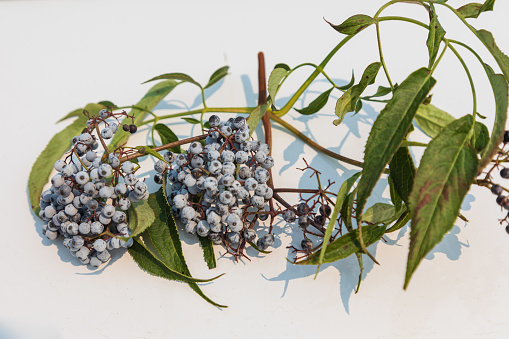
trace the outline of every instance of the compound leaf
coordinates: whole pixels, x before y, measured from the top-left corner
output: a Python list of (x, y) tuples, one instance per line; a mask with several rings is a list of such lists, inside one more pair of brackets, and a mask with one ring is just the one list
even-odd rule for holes
[(477, 174), (478, 160), (475, 152), (469, 145), (473, 120), (472, 116), (468, 115), (453, 122), (445, 127), (429, 144), (422, 158), (414, 180), (414, 187), (409, 197), (412, 223), (411, 221), (410, 245), (404, 287), (408, 286), (410, 279), (421, 260), (433, 247), (441, 241), (443, 237), (452, 227), (459, 213), (462, 202)]

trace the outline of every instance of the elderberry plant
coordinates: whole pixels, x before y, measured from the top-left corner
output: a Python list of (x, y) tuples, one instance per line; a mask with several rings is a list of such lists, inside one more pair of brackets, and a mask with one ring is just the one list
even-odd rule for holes
[[(282, 63), (275, 65), (266, 83), (263, 53), (259, 53), (259, 103), (257, 107), (208, 107), (203, 91), (227, 76), (227, 65), (214, 72), (205, 87), (184, 73), (167, 73), (148, 80), (159, 81), (135, 106), (116, 107), (112, 102), (100, 102), (72, 112), (62, 119), (76, 118), (74, 122), (53, 138), (34, 164), (28, 183), (32, 208), (44, 221), (43, 234), (50, 239), (63, 238), (64, 244), (78, 259), (95, 267), (108, 260), (110, 250), (123, 246), (144, 271), (160, 277), (186, 282), (202, 297), (213, 305), (224, 307), (207, 298), (196, 283), (213, 280), (192, 278), (183, 256), (178, 227), (174, 217), (181, 221), (182, 230), (198, 236), (209, 268), (216, 267), (214, 244), (222, 247), (236, 260), (249, 259), (244, 249), (248, 246), (265, 253), (274, 243), (273, 229), (281, 219), (303, 234), (300, 246), (291, 246), (296, 264), (319, 266), (356, 254), (362, 274), (363, 254), (378, 263), (366, 247), (410, 223), (410, 243), (404, 287), (408, 284), (419, 263), (442, 239), (458, 218), (465, 219), (460, 213), (461, 203), (472, 185), (484, 186), (497, 196), (496, 201), (502, 208), (509, 209), (508, 189), (494, 181), (492, 174), (498, 171), (503, 179), (509, 178), (509, 169), (503, 165), (509, 161), (509, 132), (505, 132), (508, 104), (509, 59), (497, 46), (490, 31), (475, 29), (468, 21), (494, 9), (495, 0), (453, 7), (444, 0), (391, 0), (372, 15), (359, 14), (331, 27), (344, 36), (319, 65), (307, 63), (291, 67)], [(322, 112), (333, 90), (341, 92), (334, 109), (334, 125), (340, 125), (350, 112), (360, 112), (364, 102), (380, 102), (385, 104), (376, 119), (366, 141), (363, 161), (348, 158), (322, 147), (282, 118), (293, 108), (303, 116)], [(281, 188), (272, 180), (272, 126), (274, 122), (329, 158), (358, 167), (359, 171), (342, 183), (338, 191), (332, 190), (333, 182), (322, 185), (323, 173), (307, 164), (303, 169), (317, 179), (317, 188)], [(415, 25), (427, 30), (428, 64), (414, 71), (398, 85), (391, 78), (382, 53), (380, 27), (385, 21), (398, 21), (403, 25)], [(446, 53), (453, 53), (467, 75), (472, 94), (472, 113), (457, 119), (432, 104), (432, 90), (437, 80), (432, 76)], [(361, 31), (374, 26), (380, 58), (367, 66), (358, 82), (353, 78), (347, 85), (338, 86), (324, 70), (336, 53)], [(494, 126), (490, 130), (479, 121), (485, 117), (478, 112), (475, 85), (467, 64), (458, 49), (477, 58), (489, 81), (495, 98)], [(159, 116), (151, 110), (176, 87), (189, 83), (201, 91), (203, 108)], [(500, 74), (484, 61), (477, 51), (464, 42), (452, 39), (437, 14), (438, 7), (452, 12), (486, 48), (496, 61)], [(310, 65), (314, 71), (282, 107), (275, 105), (278, 92), (295, 70)], [(137, 159), (146, 156), (155, 158), (153, 181), (162, 186), (155, 192), (149, 193), (146, 185), (136, 177)], [(382, 15), (385, 9), (403, 2), (418, 5), (429, 16), (429, 23), (408, 17)], [(294, 107), (297, 101), (318, 76), (324, 76), (332, 87), (303, 108)], [(180, 117), (201, 127), (202, 134), (179, 140), (169, 126), (160, 122)], [(380, 178), (388, 181), (392, 204), (380, 203), (367, 207), (367, 201)], [(142, 126), (149, 127), (152, 145), (128, 147), (129, 136)], [(427, 144), (412, 143), (407, 139), (417, 126), (432, 140)], [(376, 83), (378, 73), (383, 73), (388, 86), (380, 86), (373, 95), (363, 94)], [(261, 122), (266, 137), (263, 142), (252, 139), (252, 132)], [(417, 167), (411, 152), (413, 146), (426, 147)], [(282, 197), (286, 194), (299, 194), (300, 202), (292, 206)], [(234, 117), (222, 122), (215, 113), (235, 113)], [(51, 176), (51, 187), (44, 189), (53, 168), (59, 173)], [(269, 224), (268, 232), (260, 232), (261, 221)], [(501, 220), (509, 234), (509, 217)], [(96, 152), (100, 144), (105, 153)], [(157, 146), (156, 133), (162, 145)]]

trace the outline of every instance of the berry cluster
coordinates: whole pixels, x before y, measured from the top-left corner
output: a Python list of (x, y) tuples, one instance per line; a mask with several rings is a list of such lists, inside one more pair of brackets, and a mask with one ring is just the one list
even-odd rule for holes
[[(108, 110), (102, 109), (97, 117), (89, 117), (86, 128), (82, 134), (72, 139), (73, 147), (64, 160), (57, 160), (54, 167), (57, 172), (51, 179), (51, 187), (41, 194), (39, 216), (46, 221), (43, 227), (43, 233), (50, 241), (62, 236), (65, 247), (84, 264), (88, 264), (95, 268), (109, 260), (111, 250), (122, 247), (126, 248), (132, 245), (132, 239), (125, 240), (121, 239), (131, 235), (126, 213), (132, 202), (148, 199), (147, 185), (135, 176), (138, 166), (129, 161), (122, 162), (122, 158), (127, 152), (121, 147), (110, 153), (104, 140), (112, 138), (118, 129), (118, 117), (123, 116), (131, 117), (124, 112), (115, 114)], [(124, 130), (128, 129), (132, 133), (136, 131), (136, 125), (123, 125)], [(100, 142), (106, 150), (104, 155), (97, 153)], [(107, 118), (115, 118), (117, 122), (107, 122)], [(100, 124), (105, 127), (100, 130)], [(97, 136), (93, 135), (94, 130)]]
[[(160, 160), (155, 165), (156, 174), (154, 178), (156, 183), (163, 183), (163, 175), (167, 176), (169, 199), (173, 211), (184, 224), (186, 232), (211, 239), (214, 244), (223, 244), (232, 255), (239, 257), (246, 243), (254, 242), (257, 236), (254, 227), (256, 219), (266, 220), (270, 213), (264, 208), (273, 195), (273, 189), (269, 186), (270, 174), (269, 169), (274, 166), (274, 160), (269, 154), (269, 146), (262, 142), (250, 140), (250, 130), (244, 117), (231, 118), (223, 123), (218, 116), (214, 115), (209, 118), (210, 129), (203, 145), (199, 142), (191, 143), (186, 153), (174, 155), (170, 150), (163, 155), (166, 162)], [(270, 232), (257, 240), (256, 245), (261, 250), (265, 250), (274, 244), (274, 237)]]

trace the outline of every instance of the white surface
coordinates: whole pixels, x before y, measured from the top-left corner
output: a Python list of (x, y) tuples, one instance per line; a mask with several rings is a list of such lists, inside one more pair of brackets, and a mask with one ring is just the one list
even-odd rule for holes
[[(208, 99), (209, 106), (255, 105), (257, 100), (256, 53), (261, 50), (266, 54), (267, 74), (278, 61), (294, 66), (302, 62), (318, 63), (341, 38), (321, 18), (337, 23), (358, 12), (372, 15), (383, 1), (316, 1), (310, 2), (281, 1), (277, 2), (202, 1), (185, 3), (178, 1), (4, 1), (0, 2), (0, 64), (2, 68), (0, 80), (2, 167), (1, 216), (0, 338), (182, 338), (186, 337), (237, 338), (306, 337), (323, 335), (371, 338), (485, 337), (500, 338), (508, 336), (509, 237), (497, 221), (503, 214), (488, 191), (473, 189), (462, 204), (469, 223), (458, 222), (450, 235), (421, 263), (407, 291), (402, 291), (408, 244), (408, 228), (386, 237), (388, 242), (370, 248), (382, 265), (374, 267), (367, 257), (360, 294), (353, 294), (359, 271), (354, 257), (326, 266), (314, 281), (315, 267), (296, 267), (286, 262), (288, 244), (299, 244), (302, 236), (295, 227), (277, 230), (279, 237), (273, 254), (235, 264), (228, 258), (218, 259), (218, 268), (209, 272), (201, 258), (201, 251), (195, 239), (184, 237), (186, 259), (194, 276), (202, 278), (227, 273), (214, 283), (201, 285), (206, 295), (230, 308), (221, 311), (204, 302), (187, 285), (153, 277), (142, 272), (126, 253), (96, 272), (76, 264), (63, 247), (45, 239), (40, 232), (42, 223), (31, 214), (25, 186), (32, 163), (55, 132), (65, 127), (54, 123), (68, 112), (87, 103), (108, 99), (119, 105), (134, 104), (149, 87), (141, 82), (161, 73), (185, 72), (204, 84), (215, 69), (228, 63), (231, 73)], [(339, 127), (332, 127), (334, 100), (330, 100), (323, 112), (308, 119), (293, 113), (285, 117), (324, 146), (361, 160), (366, 132), (381, 107), (365, 105), (365, 110)], [(303, 166), (303, 156), (327, 178), (339, 182), (355, 170), (319, 155), (290, 136), (275, 129), (276, 182), (280, 187), (293, 186), (312, 187), (314, 181), (294, 168)], [(393, 81), (400, 83), (409, 72), (426, 65), (425, 32), (408, 24), (383, 23), (382, 30), (384, 51)], [(471, 112), (471, 98), (466, 78), (455, 58), (448, 53), (437, 70), (434, 103), (458, 117)], [(374, 27), (369, 28), (352, 41), (331, 62), (326, 71), (335, 79), (349, 80), (352, 68), (358, 77), (367, 64), (377, 60)], [(473, 25), (493, 32), (501, 49), (509, 51), (507, 25), (508, 1), (497, 1), (496, 12), (483, 14)], [(481, 113), (489, 117), (485, 124), (492, 126), (493, 101), (488, 84), (475, 60), (459, 49), (472, 67), (478, 86)], [(199, 93), (190, 85), (182, 85), (167, 97), (158, 113), (171, 112), (171, 106), (196, 105)], [(479, 44), (448, 12), (441, 10), (439, 16), (451, 37)], [(416, 6), (401, 4), (386, 13), (415, 13), (415, 17), (425, 21), (425, 12)], [(287, 96), (310, 71), (302, 68), (280, 93)], [(307, 104), (328, 85), (322, 81), (313, 85), (304, 98)], [(181, 138), (193, 133), (183, 123), (171, 125)], [(373, 196), (388, 198), (383, 180)], [(427, 140), (417, 131), (414, 140)], [(381, 72), (377, 82), (387, 84)], [(457, 8), (466, 2), (450, 1)], [(490, 65), (495, 63), (483, 53)]]

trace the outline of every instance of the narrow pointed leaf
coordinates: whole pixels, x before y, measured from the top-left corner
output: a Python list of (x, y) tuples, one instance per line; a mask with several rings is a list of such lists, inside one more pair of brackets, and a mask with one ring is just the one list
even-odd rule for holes
[(199, 240), (202, 247), (204, 259), (209, 269), (213, 269), (217, 267), (214, 251), (213, 244), (213, 242), (209, 239), (205, 237), (199, 237)]
[(415, 116), (415, 120), (419, 128), (427, 135), (433, 139), (446, 125), (455, 120), (453, 116), (431, 104), (425, 105), (421, 104), (419, 107)]
[(393, 205), (382, 203), (376, 203), (367, 209), (363, 215), (362, 218), (363, 221), (374, 224), (379, 224), (384, 223), (394, 218), (395, 214), (395, 208)]
[(393, 179), (391, 175), (388, 176), (388, 181), (389, 185), (391, 202), (393, 203), (396, 212), (401, 210), (402, 205), (403, 201), (400, 195), (396, 189), (394, 185), (394, 183)]
[(463, 6), (457, 9), (460, 15), (461, 15), (465, 18), (476, 18), (482, 13), (488, 11), (492, 11), (494, 6), (495, 0), (488, 0), (483, 3), (484, 4), (476, 3), (470, 3)]
[(476, 31), (476, 34), (483, 43), (488, 49), (495, 59), (505, 77), (508, 82), (509, 80), (509, 57), (502, 52), (496, 44), (491, 32), (484, 30)]
[(183, 82), (188, 82), (193, 84), (201, 88), (201, 85), (188, 75), (183, 73), (167, 73), (155, 77), (142, 83), (143, 84), (154, 81), (159, 80), (179, 80)]
[(105, 107), (97, 104), (87, 104), (75, 121), (54, 136), (45, 148), (40, 154), (34, 163), (30, 172), (28, 183), (28, 189), (31, 206), (37, 216), (38, 214), (40, 196), (44, 186), (48, 183), (50, 174), (53, 169), (54, 164), (65, 152), (69, 151), (74, 136), (79, 135), (86, 126), (87, 117), (82, 114), (84, 109), (88, 111), (91, 114), (96, 114)]
[(429, 55), (429, 68), (432, 67), (436, 59), (439, 49), (440, 43), (445, 35), (445, 31), (439, 22), (436, 12), (433, 7), (430, 13), (431, 18), (430, 22), (430, 26), (427, 42), (428, 51)]
[(65, 116), (57, 121), (57, 123), (58, 123), (73, 117), (79, 117), (83, 112), (83, 108), (79, 108), (69, 113)]
[(359, 15), (355, 15), (349, 18), (342, 23), (338, 25), (334, 25), (327, 21), (331, 27), (340, 33), (348, 35), (354, 35), (372, 24), (376, 22), (372, 17), (366, 15), (360, 14)]
[(365, 99), (369, 99), (373, 98), (386, 96), (392, 92), (392, 90), (390, 87), (380, 86), (379, 86), (376, 93), (374, 95), (363, 97)]
[[(142, 122), (148, 113), (145, 111), (138, 109), (141, 108), (152, 111), (159, 103), (163, 99), (179, 84), (173, 80), (167, 80), (159, 83), (153, 86), (135, 106), (139, 108), (137, 108), (130, 110), (129, 115), (135, 115), (134, 125), (138, 125)], [(125, 131), (120, 127), (112, 139), (109, 147), (112, 151), (119, 146), (127, 142), (131, 134)], [(122, 124), (131, 124), (132, 120), (129, 118), (125, 118), (122, 122)]]
[(410, 75), (395, 91), (392, 99), (381, 112), (374, 123), (367, 141), (365, 149), (363, 174), (359, 182), (357, 197), (357, 219), (360, 220), (362, 215), (365, 204), (373, 189), (384, 170), (398, 149), (402, 141), (405, 137), (419, 106), (429, 93), (436, 81), (430, 75), (429, 69), (421, 68)]
[(150, 226), (154, 223), (156, 217), (151, 207), (147, 201), (143, 200), (134, 204), (129, 208), (128, 213), (129, 227), (132, 231), (131, 237), (135, 237), (139, 235), (143, 232)]
[(176, 280), (190, 283), (203, 282), (208, 282), (215, 279), (200, 280), (202, 279), (196, 279), (176, 271), (168, 267), (152, 253), (150, 251), (138, 238), (134, 238), (133, 245), (128, 250), (128, 252), (141, 269), (146, 272), (153, 275), (170, 280)]
[(416, 170), (413, 160), (409, 151), (407, 147), (400, 147), (391, 160), (390, 165), (389, 163), (390, 176), (394, 185), (394, 187), (398, 194), (403, 200), (408, 205), (408, 198), (412, 189)]
[[(357, 252), (363, 252), (359, 240), (359, 234), (358, 229), (356, 229), (338, 238), (328, 245), (322, 263), (330, 263), (347, 257)], [(386, 228), (385, 226), (380, 226), (372, 225), (372, 226), (363, 226), (363, 237), (364, 243), (368, 246), (375, 243), (384, 235)], [(315, 252), (305, 260), (295, 263), (299, 265), (315, 265), (319, 263), (319, 252)]]
[(355, 82), (355, 78), (353, 70), (352, 71), (351, 79), (348, 84), (341, 86), (336, 87), (341, 90), (346, 90), (353, 86)]
[(268, 91), (273, 103), (275, 101), (277, 92), (282, 80), (286, 77), (289, 71), (284, 68), (280, 67), (276, 67), (271, 73), (268, 80)]
[(381, 62), (374, 62), (367, 67), (363, 73), (362, 77), (359, 82), (359, 84), (353, 86), (346, 91), (338, 100), (335, 107), (335, 114), (339, 117), (333, 123), (338, 126), (343, 120), (345, 116), (348, 112), (352, 112), (356, 111), (358, 103), (360, 97), (364, 91), (369, 85), (373, 84), (379, 71), (381, 67)]
[(247, 122), (250, 129), (250, 134), (251, 136), (254, 132), (260, 121), (267, 110), (268, 106), (264, 104), (265, 105), (260, 105), (258, 106), (252, 111), (247, 119)]
[[(178, 141), (179, 140), (177, 136), (175, 134), (167, 125), (161, 124), (157, 124), (153, 127), (159, 135), (161, 139), (161, 141), (163, 145)], [(181, 147), (179, 146), (175, 146), (169, 149), (169, 150), (175, 153), (181, 153)]]
[[(333, 212), (331, 216), (324, 235), (323, 242), (318, 261), (319, 266), (323, 261), (324, 256), (329, 243), (330, 238), (335, 227), (336, 221), (344, 202), (352, 187), (362, 173), (355, 173), (355, 174), (343, 182), (338, 192)], [(317, 274), (318, 272), (320, 267), (317, 267)]]
[(386, 232), (387, 233), (391, 233), (396, 231), (404, 227), (410, 220), (410, 213), (409, 211), (405, 211), (399, 218), (394, 225), (389, 228)]
[(458, 216), (462, 202), (477, 174), (478, 160), (475, 151), (470, 147), (471, 129), (473, 121), (472, 116), (468, 115), (449, 124), (431, 141), (423, 156), (415, 177), (414, 186), (409, 199), (412, 219), (411, 225), (410, 244), (404, 288), (408, 286), (409, 281), (421, 260), (440, 242), (446, 233), (452, 229), (454, 223)]
[(295, 107), (295, 110), (304, 115), (310, 115), (315, 113), (319, 111), (324, 107), (327, 102), (330, 95), (330, 94), (334, 88), (332, 88), (328, 90), (321, 94), (306, 107), (301, 109), (296, 109)]
[[(155, 222), (148, 228), (147, 232), (151, 241), (154, 245), (162, 259), (162, 261), (165, 265), (174, 270), (191, 277), (190, 272), (185, 261), (176, 225), (172, 213), (170, 205), (168, 203), (163, 187), (166, 187), (166, 180), (163, 180), (163, 185), (158, 191), (150, 196), (148, 202), (151, 207), (154, 211), (156, 215)], [(196, 283), (192, 282), (188, 282), (191, 288), (198, 294), (208, 302), (219, 307), (225, 307), (214, 302), (206, 296), (204, 294)], [(220, 276), (218, 276), (212, 279), (216, 279)]]
[(150, 155), (157, 158), (158, 159), (167, 163), (168, 163), (164, 158), (163, 156), (162, 156), (157, 152), (153, 150), (148, 146), (137, 146), (139, 147), (135, 147), (139, 152), (148, 155)]
[(506, 78), (499, 74), (494, 74), (494, 73), (489, 66), (485, 65), (485, 69), (488, 75), (494, 94), (496, 106), (496, 112), (494, 125), (490, 139), (482, 155), (479, 168), (480, 171), (489, 163), (494, 155), (497, 151), (499, 146), (503, 139), (503, 136), (507, 119), (508, 101), (508, 84)]
[(228, 74), (229, 66), (223, 66), (214, 72), (211, 76), (207, 84), (204, 88), (208, 88), (212, 86), (218, 82)]

